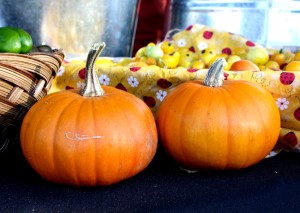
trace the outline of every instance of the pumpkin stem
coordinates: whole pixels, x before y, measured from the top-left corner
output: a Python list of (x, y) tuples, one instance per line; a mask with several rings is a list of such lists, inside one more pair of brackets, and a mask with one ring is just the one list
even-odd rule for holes
[(81, 95), (85, 97), (93, 97), (100, 96), (104, 94), (104, 91), (101, 86), (97, 75), (94, 69), (94, 65), (97, 58), (101, 53), (105, 47), (105, 42), (100, 42), (102, 43), (95, 43), (90, 50), (87, 57), (86, 66), (85, 86), (84, 87), (80, 92)]
[(224, 68), (227, 64), (226, 60), (223, 58), (219, 58), (213, 63), (209, 69), (206, 77), (204, 80), (204, 85), (212, 87), (219, 87), (223, 85), (224, 77)]

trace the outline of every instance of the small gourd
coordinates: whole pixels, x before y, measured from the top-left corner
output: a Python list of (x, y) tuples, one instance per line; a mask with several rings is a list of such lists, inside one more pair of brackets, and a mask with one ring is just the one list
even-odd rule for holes
[(238, 80), (224, 80), (224, 59), (222, 58), (216, 61), (208, 71), (206, 78), (202, 81), (198, 80), (186, 82), (181, 84), (175, 88), (165, 97), (158, 110), (156, 117), (159, 139), (168, 154), (182, 166), (188, 169), (211, 169), (215, 170), (236, 169), (246, 168), (257, 163), (266, 157), (272, 150), (276, 143), (279, 136), (280, 128), (280, 115), (274, 99), (270, 93), (260, 85), (248, 81)]
[(81, 90), (69, 90), (53, 93), (40, 100), (29, 110), (24, 119), (21, 127), (20, 142), (25, 157), (34, 170), (47, 180), (57, 183), (80, 186), (103, 186), (113, 184), (133, 176), (145, 169), (154, 157), (157, 147), (157, 131), (154, 118), (150, 109), (142, 100), (131, 94), (109, 86), (100, 86), (99, 80), (93, 69), (95, 60), (104, 47), (104, 42), (93, 46), (88, 55), (86, 67), (86, 78), (85, 87)]

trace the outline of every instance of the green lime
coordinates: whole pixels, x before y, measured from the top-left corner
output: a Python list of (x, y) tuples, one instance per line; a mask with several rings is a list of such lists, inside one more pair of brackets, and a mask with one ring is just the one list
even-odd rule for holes
[(24, 30), (20, 28), (11, 28), (14, 30), (19, 34), (21, 43), (21, 49), (20, 53), (26, 53), (30, 52), (31, 48), (32, 50), (33, 43), (32, 38), (29, 33)]
[(27, 53), (32, 49), (33, 43), (32, 38), (29, 33), (24, 30), (20, 28), (8, 27), (4, 27), (0, 28), (0, 52), (22, 53)]
[(21, 50), (21, 43), (19, 34), (15, 31), (9, 28), (5, 27), (1, 28), (0, 29), (0, 52), (4, 52), (19, 53)]

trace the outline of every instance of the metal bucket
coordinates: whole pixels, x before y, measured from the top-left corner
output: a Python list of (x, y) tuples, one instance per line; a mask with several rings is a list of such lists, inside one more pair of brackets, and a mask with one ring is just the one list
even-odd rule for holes
[(47, 44), (55, 48), (62, 48), (65, 52), (67, 56), (74, 56), (86, 54), (94, 42), (104, 41), (107, 45), (101, 56), (120, 57), (126, 57), (131, 55), (136, 28), (137, 16), (137, 11), (139, 0), (53, 0), (49, 1), (41, 0), (0, 0), (0, 26), (9, 26), (20, 27), (26, 30), (31, 34), (35, 45)]
[(183, 29), (193, 24), (200, 24), (209, 26), (218, 29), (242, 35), (250, 39), (263, 45), (267, 43), (268, 16), (270, 0), (172, 0), (169, 10), (170, 15), (168, 19), (168, 29)]

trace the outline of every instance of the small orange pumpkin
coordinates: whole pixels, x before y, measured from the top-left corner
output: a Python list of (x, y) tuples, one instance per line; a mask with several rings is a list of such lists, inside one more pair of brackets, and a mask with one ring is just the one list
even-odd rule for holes
[(204, 81), (193, 81), (182, 83), (171, 91), (165, 98), (161, 104), (156, 115), (156, 119), (160, 142), (171, 157), (184, 167), (188, 169), (213, 169), (217, 170), (246, 168), (264, 159), (272, 150), (276, 143), (279, 136), (280, 128), (280, 114), (275, 102), (271, 94), (261, 86), (250, 82), (239, 80), (225, 80), (223, 83), (224, 75), (223, 67), (224, 59), (218, 59), (209, 70), (207, 75)]
[(33, 168), (44, 178), (53, 182), (81, 186), (103, 186), (112, 184), (131, 177), (144, 170), (154, 157), (156, 151), (158, 138), (154, 117), (150, 109), (142, 100), (131, 94), (115, 88), (106, 86), (101, 87), (93, 68), (95, 60), (106, 44), (102, 43), (94, 45), (88, 56), (86, 70), (86, 86), (82, 91), (72, 90), (63, 91), (51, 94), (40, 100), (29, 110), (24, 119), (21, 127), (20, 142), (25, 157)]
[(259, 68), (256, 64), (249, 60), (244, 59), (240, 59), (242, 60), (239, 60), (233, 63), (229, 69), (231, 71), (251, 71), (256, 72), (261, 70)]

